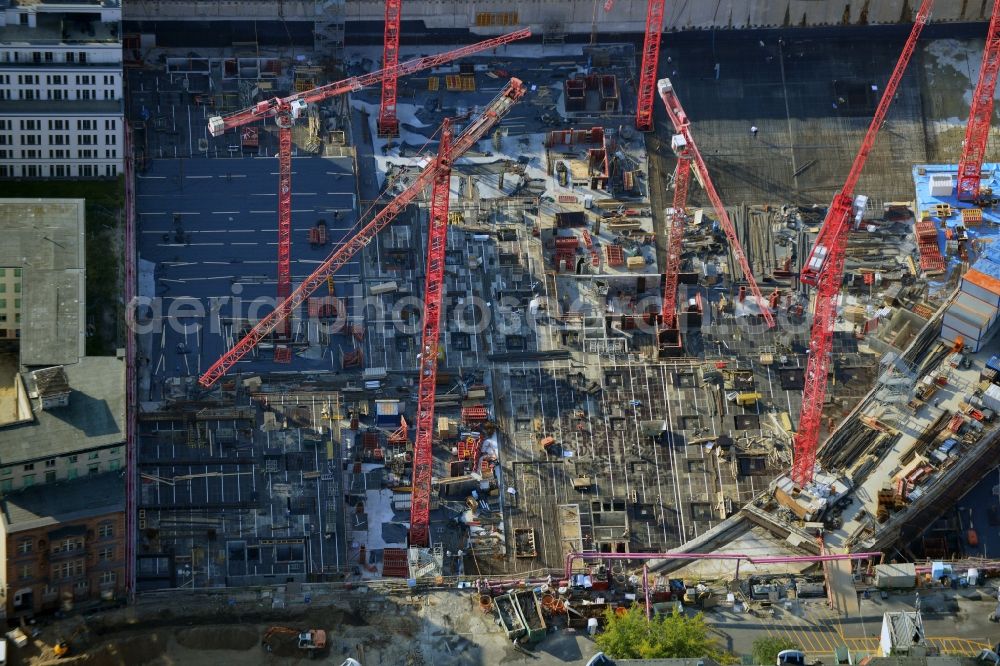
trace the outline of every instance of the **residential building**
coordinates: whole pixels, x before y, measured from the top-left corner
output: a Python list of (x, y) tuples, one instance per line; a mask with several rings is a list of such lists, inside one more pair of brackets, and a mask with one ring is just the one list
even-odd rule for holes
[(0, 178), (83, 178), (114, 177), (124, 171), (124, 124), (122, 46), (119, 32), (121, 17), (120, 0), (84, 0), (71, 3), (42, 0), (0, 0)]
[(85, 357), (85, 335), (84, 200), (71, 199), (0, 199), (0, 267), (17, 277), (1, 281), (10, 293), (12, 284), (22, 285), (17, 313), (23, 326), (16, 338), (0, 339), (0, 493), (117, 470), (125, 465), (125, 363), (121, 357)]
[(6, 495), (0, 500), (0, 523), (4, 531), (2, 560), (4, 609), (7, 617), (58, 609), (69, 610), (83, 602), (114, 599), (121, 596), (125, 582), (125, 507), (124, 478), (120, 472), (107, 472), (95, 476), (61, 482), (49, 487), (34, 487)]
[(120, 356), (94, 357), (85, 356), (85, 292), (84, 201), (80, 199), (0, 199), (0, 265), (6, 272), (0, 281), (10, 293), (13, 284), (21, 285), (18, 335), (0, 338), (0, 524), (4, 531), (0, 561), (6, 561), (0, 586), (0, 608), (15, 614), (73, 605), (79, 601), (117, 595), (124, 583), (125, 360)]
[(0, 267), (0, 339), (9, 338), (17, 338), (20, 334), (21, 304), (21, 280), (22, 272), (21, 268), (12, 268)]

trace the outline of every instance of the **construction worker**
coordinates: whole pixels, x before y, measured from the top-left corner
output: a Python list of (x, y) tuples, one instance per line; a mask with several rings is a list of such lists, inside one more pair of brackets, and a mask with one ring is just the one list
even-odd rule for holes
[(750, 134), (751, 132), (752, 137), (756, 139), (759, 130), (757, 126), (756, 125), (752, 125), (750, 129)]

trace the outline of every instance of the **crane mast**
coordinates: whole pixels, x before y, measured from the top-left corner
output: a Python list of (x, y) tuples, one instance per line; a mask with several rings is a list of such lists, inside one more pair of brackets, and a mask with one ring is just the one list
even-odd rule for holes
[[(255, 348), (258, 343), (274, 332), (280, 323), (304, 303), (309, 296), (326, 283), (327, 278), (349, 262), (364, 247), (433, 181), (438, 167), (435, 162), (415, 177), (413, 183), (393, 199), (353, 236), (334, 250), (323, 263), (269, 313), (265, 316), (238, 342), (199, 378), (199, 383), (206, 388), (211, 387), (232, 367)], [(489, 105), (459, 136), (453, 143), (449, 156), (449, 164), (466, 152), (509, 112), (510, 108), (522, 98), (527, 90), (519, 79), (513, 78)]]
[(802, 487), (813, 479), (825, 398), (839, 294), (842, 285), (847, 242), (852, 219), (854, 189), (916, 46), (920, 34), (929, 17), (934, 0), (923, 0), (910, 33), (879, 103), (842, 189), (834, 198), (801, 275), (802, 282), (817, 286), (817, 291), (805, 377), (799, 428), (795, 438), (792, 480)]
[(680, 271), (684, 232), (687, 217), (686, 212), (686, 204), (690, 181), (691, 165), (686, 143), (681, 135), (674, 135), (673, 146), (678, 158), (675, 172), (672, 210), (668, 218), (668, 226), (667, 261), (661, 318), (665, 329), (677, 328), (677, 298), (678, 276)]
[(653, 108), (655, 96), (656, 80), (665, 5), (665, 0), (648, 0), (645, 27), (645, 32), (640, 71), (636, 117), (636, 128), (640, 131), (651, 131), (653, 127)]
[(396, 110), (397, 96), (397, 80), (396, 69), (398, 65), (400, 32), (401, 6), (401, 0), (385, 0), (383, 67), (390, 73), (382, 79), (380, 113), (377, 122), (377, 129), (380, 137), (393, 137), (398, 135), (398, 122)]
[(715, 188), (703, 159), (692, 135), (688, 118), (675, 92), (669, 79), (661, 79), (658, 84), (659, 92), (675, 132), (682, 137), (691, 162), (711, 203), (730, 245), (730, 250), (740, 267), (763, 316), (769, 328), (775, 327), (774, 318), (765, 299), (756, 282), (733, 224)]
[(979, 76), (970, 107), (970, 113), (958, 171), (957, 198), (961, 201), (976, 201), (979, 195), (982, 165), (984, 160), (991, 123), (998, 72), (1000, 72), (1000, 2), (995, 2), (993, 8)]
[(450, 157), (452, 133), (450, 123), (447, 119), (442, 126), (437, 167), (432, 189), (427, 251), (421, 345), (418, 368), (419, 372), (417, 419), (413, 451), (410, 546), (429, 547), (429, 519), (433, 456), (434, 412), (440, 326), (448, 220), (451, 167)]

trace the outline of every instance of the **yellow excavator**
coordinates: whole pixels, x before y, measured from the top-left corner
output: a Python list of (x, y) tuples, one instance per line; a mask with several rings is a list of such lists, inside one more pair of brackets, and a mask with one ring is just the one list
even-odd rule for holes
[(86, 625), (81, 624), (66, 638), (61, 639), (53, 648), (53, 650), (55, 657), (60, 658), (67, 656), (71, 653), (70, 643), (82, 633), (86, 630)]
[(326, 631), (318, 629), (300, 630), (287, 627), (277, 626), (273, 626), (266, 631), (262, 639), (262, 645), (269, 653), (272, 649), (270, 641), (273, 637), (282, 635), (295, 637), (299, 649), (306, 650), (310, 658), (327, 647), (327, 640)]

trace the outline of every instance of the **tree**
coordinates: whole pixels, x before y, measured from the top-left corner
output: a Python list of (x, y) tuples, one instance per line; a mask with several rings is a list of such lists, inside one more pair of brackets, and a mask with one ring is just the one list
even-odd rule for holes
[(777, 637), (765, 637), (754, 640), (752, 647), (752, 656), (756, 665), (761, 666), (772, 666), (776, 664), (777, 660), (777, 655), (784, 650), (800, 650), (799, 646), (789, 639)]
[(625, 614), (617, 615), (608, 608), (605, 612), (605, 628), (595, 639), (599, 648), (610, 657), (624, 659), (721, 657), (719, 648), (709, 636), (709, 630), (701, 614), (688, 616), (676, 610), (671, 614), (647, 620), (640, 606), (633, 606)]

